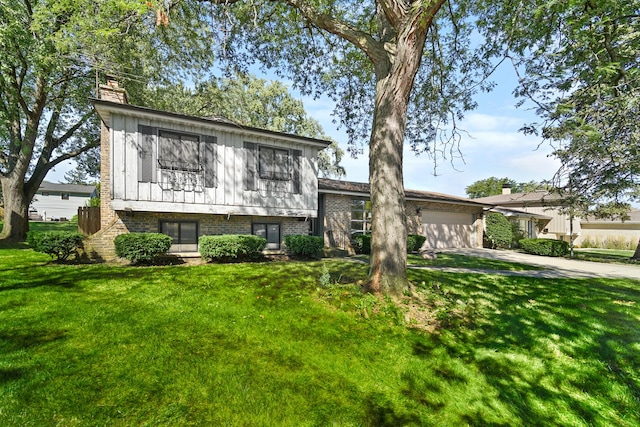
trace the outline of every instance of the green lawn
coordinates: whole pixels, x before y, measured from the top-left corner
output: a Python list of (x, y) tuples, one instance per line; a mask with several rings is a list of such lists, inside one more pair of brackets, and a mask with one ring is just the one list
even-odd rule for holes
[(630, 250), (620, 250), (598, 249), (576, 249), (574, 252), (574, 257), (575, 259), (599, 262), (612, 263), (618, 263), (635, 264), (639, 262), (637, 261), (629, 259), (634, 255), (634, 251)]
[(178, 425), (281, 426), (455, 426), (459, 425), (502, 426), (556, 425), (577, 426), (636, 426), (640, 417), (640, 282), (625, 280), (556, 280), (411, 270), (410, 277), (420, 292), (411, 307), (412, 320), (405, 321), (406, 308), (360, 293), (355, 283), (366, 278), (366, 264), (332, 261), (187, 266), (131, 267), (108, 265), (58, 265), (28, 249), (0, 249), (0, 426)]

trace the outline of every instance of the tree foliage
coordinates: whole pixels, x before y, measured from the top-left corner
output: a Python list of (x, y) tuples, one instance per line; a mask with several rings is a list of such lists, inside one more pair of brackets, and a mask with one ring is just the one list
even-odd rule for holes
[(210, 30), (203, 22), (202, 8), (177, 4), (169, 11), (163, 9), (161, 15), (172, 17), (173, 26), (155, 26), (160, 6), (153, 2), (142, 2), (134, 0), (96, 2), (87, 0), (3, 0), (0, 9), (0, 50), (4, 54), (0, 66), (0, 181), (2, 185), (6, 215), (1, 237), (23, 239), (28, 229), (27, 209), (32, 198), (47, 173), (58, 164), (94, 149), (99, 145), (98, 121), (87, 99), (95, 94), (96, 80), (108, 73), (127, 79), (131, 95), (135, 98), (145, 79), (159, 79), (182, 75), (211, 60), (211, 50), (205, 47), (203, 38)]
[[(519, 22), (510, 29), (519, 43), (514, 44), (511, 51), (516, 67), (523, 71), (518, 96), (536, 101), (542, 121), (526, 127), (525, 131), (539, 134), (552, 142), (555, 148), (554, 154), (563, 164), (554, 179), (556, 186), (579, 195), (585, 201), (577, 206), (583, 211), (590, 211), (598, 216), (613, 216), (623, 214), (629, 207), (629, 201), (640, 199), (640, 124), (637, 118), (640, 111), (640, 57), (637, 50), (640, 45), (640, 0), (568, 0), (561, 2), (537, 2), (527, 5), (533, 12), (531, 21)], [(525, 40), (539, 40), (531, 46), (527, 46)]]
[(465, 188), (465, 192), (469, 198), (479, 198), (502, 194), (502, 190), (505, 185), (509, 185), (512, 193), (523, 193), (535, 191), (541, 188), (545, 188), (543, 184), (535, 181), (523, 182), (519, 183), (512, 179), (508, 178), (502, 178), (490, 177), (490, 178), (479, 180), (470, 185)]

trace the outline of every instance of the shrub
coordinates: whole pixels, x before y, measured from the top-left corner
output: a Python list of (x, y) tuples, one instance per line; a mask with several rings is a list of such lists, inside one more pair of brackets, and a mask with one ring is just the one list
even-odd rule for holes
[(498, 248), (507, 248), (511, 245), (513, 238), (512, 224), (500, 213), (490, 212), (486, 217), (485, 246), (493, 249)]
[(288, 235), (284, 237), (284, 244), (291, 255), (303, 257), (318, 257), (321, 255), (324, 245), (323, 238), (318, 236), (300, 235)]
[(371, 234), (356, 233), (352, 235), (352, 245), (356, 254), (370, 254), (371, 250)]
[(55, 231), (49, 231), (47, 232), (29, 232), (27, 236), (27, 242), (33, 250), (47, 254), (59, 261), (67, 259), (73, 253), (77, 258), (77, 250), (82, 241), (83, 236), (77, 232)]
[(553, 256), (557, 257), (562, 256), (566, 256), (569, 252), (569, 245), (566, 241), (547, 239), (521, 239), (520, 244), (521, 248), (526, 252), (531, 254), (547, 256)]
[(213, 236), (201, 236), (199, 239), (199, 251), (202, 258), (208, 261), (216, 260), (220, 261), (246, 259), (256, 259), (260, 257), (267, 243), (266, 239), (252, 235), (217, 235)]
[(129, 233), (118, 235), (114, 240), (116, 256), (127, 259), (133, 263), (148, 263), (153, 261), (158, 257), (167, 253), (171, 246), (173, 239), (167, 235), (159, 233)]
[(407, 237), (407, 253), (410, 253), (418, 251), (422, 246), (426, 240), (426, 237), (421, 235), (417, 235), (409, 234)]
[[(352, 245), (357, 255), (358, 254), (370, 254), (371, 250), (371, 234), (363, 234), (360, 233), (352, 235)], [(426, 240), (426, 236), (417, 235), (413, 235), (411, 234), (407, 236), (407, 253), (418, 251), (422, 246)]]

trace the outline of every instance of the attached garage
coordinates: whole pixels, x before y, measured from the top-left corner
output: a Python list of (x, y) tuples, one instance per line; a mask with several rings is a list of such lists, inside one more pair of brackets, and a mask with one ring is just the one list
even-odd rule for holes
[[(492, 206), (468, 199), (439, 193), (405, 189), (407, 232), (411, 234), (423, 234), (427, 239), (424, 246), (434, 249), (482, 247), (483, 213)], [(349, 182), (325, 179), (318, 179), (319, 194), (318, 219), (314, 223), (314, 233), (324, 237), (325, 245), (352, 251), (351, 239), (353, 234), (370, 232), (372, 208), (370, 201), (370, 188), (368, 183)]]
[(472, 248), (477, 246), (476, 238), (475, 221), (475, 214), (464, 212), (452, 212), (444, 211), (422, 210), (422, 233), (426, 238), (425, 246), (436, 249), (447, 248)]

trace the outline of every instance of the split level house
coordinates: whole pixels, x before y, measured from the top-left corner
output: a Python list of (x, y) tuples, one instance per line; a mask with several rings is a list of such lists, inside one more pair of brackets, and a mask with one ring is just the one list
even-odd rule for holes
[[(236, 234), (255, 234), (267, 239), (267, 250), (283, 251), (283, 237), (292, 234), (312, 234), (323, 236), (326, 245), (349, 251), (352, 233), (369, 231), (371, 215), (368, 184), (318, 179), (317, 153), (329, 145), (327, 141), (243, 126), (225, 119), (192, 117), (128, 104), (126, 91), (112, 81), (102, 86), (100, 99), (91, 100), (102, 122), (101, 145), (101, 230), (86, 240), (85, 251), (91, 256), (108, 259), (114, 256), (113, 240), (119, 234), (131, 232), (161, 232), (173, 237), (172, 253), (197, 254), (199, 237), (203, 235)], [(427, 247), (482, 247), (482, 215), (487, 205), (472, 200), (439, 194), (407, 190), (407, 220), (410, 233), (427, 235)]]

